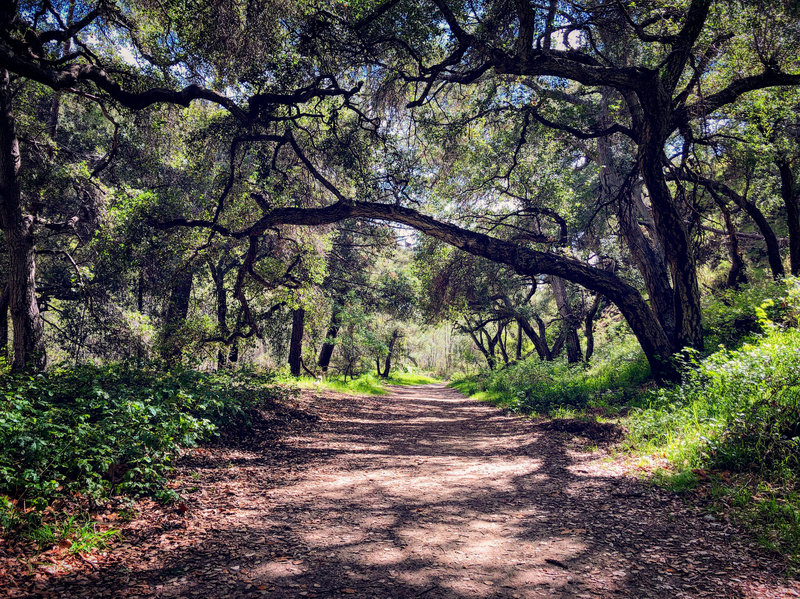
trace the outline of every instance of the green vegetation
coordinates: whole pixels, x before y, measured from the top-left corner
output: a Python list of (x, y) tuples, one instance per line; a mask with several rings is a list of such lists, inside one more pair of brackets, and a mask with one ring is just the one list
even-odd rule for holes
[(512, 411), (528, 414), (556, 415), (565, 411), (581, 411), (587, 408), (602, 408), (611, 413), (628, 404), (640, 394), (640, 387), (650, 374), (647, 362), (634, 343), (627, 342), (614, 346), (614, 351), (589, 365), (569, 366), (564, 358), (548, 362), (533, 358), (513, 364), (503, 369), (455, 378), (451, 386), (462, 392), (477, 399), (489, 401), (499, 406)]
[(662, 454), (671, 462), (672, 470), (659, 476), (674, 489), (691, 487), (712, 472), (713, 495), (757, 528), (761, 540), (766, 546), (783, 551), (798, 567), (800, 552), (800, 385), (800, 331), (797, 326), (800, 313), (800, 279), (790, 277), (779, 286), (781, 294), (743, 310), (744, 299), (762, 295), (762, 290), (746, 289), (737, 294), (729, 294), (732, 315), (722, 321), (758, 322), (764, 332), (732, 340), (740, 346), (734, 350), (721, 348), (705, 357), (687, 351), (681, 384), (652, 391), (645, 406), (631, 414), (629, 444), (637, 452)]
[(322, 391), (331, 391), (348, 394), (385, 395), (389, 393), (388, 386), (393, 385), (403, 386), (408, 385), (418, 385), (439, 382), (439, 379), (423, 374), (408, 372), (395, 372), (388, 378), (382, 378), (371, 372), (345, 380), (341, 377), (318, 379), (311, 377), (288, 378), (280, 379), (284, 383), (297, 386), (304, 389), (312, 389)]
[(166, 372), (120, 364), (99, 367), (90, 365), (53, 370), (37, 375), (3, 376), (0, 418), (0, 494), (5, 495), (0, 506), (0, 526), (6, 530), (22, 530), (42, 544), (68, 537), (80, 544), (91, 539), (92, 524), (87, 520), (80, 524), (73, 519), (44, 521), (45, 513), (58, 500), (74, 501), (89, 509), (110, 496), (120, 494), (131, 496), (149, 495), (166, 502), (175, 498), (175, 493), (165, 485), (172, 461), (180, 450), (212, 437), (221, 426), (246, 423), (250, 408), (278, 399), (290, 391), (271, 384), (271, 378), (249, 372), (204, 373), (186, 369)]
[(446, 379), (457, 372), (456, 389), (520, 413), (625, 418), (631, 449), (667, 456), (673, 486), (686, 488), (710, 471), (733, 473), (715, 492), (723, 502), (757, 508), (760, 520), (786, 523), (777, 543), (793, 546), (800, 436), (796, 279), (800, 271), (800, 24), (797, 2), (691, 0), (509, 2), (497, 0), (361, 0), (329, 2), (194, 2), (153, 2), (15, 0), (0, 3), (0, 365), (11, 373), (0, 377), (0, 512), (4, 529), (28, 528), (37, 539), (93, 537), (80, 517), (66, 528), (41, 516), (61, 499), (88, 509), (112, 495), (173, 497), (164, 482), (177, 452), (212, 437), (221, 425), (245, 423), (249, 409), (297, 386), (351, 393), (384, 394), (388, 384), (416, 384), (433, 379), (402, 373), (412, 367)]

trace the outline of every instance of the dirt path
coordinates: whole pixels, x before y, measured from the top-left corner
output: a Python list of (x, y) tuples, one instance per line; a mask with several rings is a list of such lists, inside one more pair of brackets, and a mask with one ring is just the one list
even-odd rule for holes
[(780, 578), (781, 564), (759, 552), (735, 528), (685, 507), (680, 497), (627, 476), (601, 452), (583, 453), (574, 435), (552, 430), (554, 426), (510, 417), (439, 385), (399, 388), (385, 398), (304, 397), (305, 406), (321, 418), (314, 424), (297, 421), (286, 436), (265, 441), (262, 447), (205, 450), (183, 460), (178, 484), (187, 509), (155, 510), (126, 529), (126, 543), (89, 570), (37, 578), (35, 596), (284, 597), (665, 597), (800, 597), (795, 584)]

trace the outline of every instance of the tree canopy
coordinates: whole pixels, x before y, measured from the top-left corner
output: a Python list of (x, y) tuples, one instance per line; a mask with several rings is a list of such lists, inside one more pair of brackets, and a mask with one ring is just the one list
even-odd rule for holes
[[(363, 338), (387, 371), (401, 330), (393, 325), (421, 310), (431, 322), (447, 313), (493, 363), (494, 346), (516, 325), (517, 358), (528, 345), (544, 360), (564, 346), (571, 361), (590, 359), (597, 311), (619, 311), (658, 376), (674, 376), (672, 357), (685, 346), (704, 348), (701, 280), (704, 270), (730, 265), (723, 286), (737, 286), (767, 267), (772, 276), (800, 272), (797, 87), (800, 82), (800, 15), (793, 3), (696, 0), (680, 2), (466, 0), (314, 2), (236, 0), (209, 2), (8, 1), (0, 12), (0, 220), (5, 242), (3, 311), (11, 312), (14, 369), (42, 369), (49, 351), (78, 351), (88, 357), (160, 356), (168, 366), (180, 362), (187, 347), (205, 348), (221, 368), (238, 362), (240, 346), (255, 355), (282, 355), (288, 342), (293, 372), (328, 367), (341, 330), (360, 310), (382, 315), (384, 330)], [(408, 242), (416, 258), (387, 259), (411, 228), (423, 235)], [(448, 253), (440, 243), (471, 255)], [(394, 272), (388, 280), (374, 266)]]

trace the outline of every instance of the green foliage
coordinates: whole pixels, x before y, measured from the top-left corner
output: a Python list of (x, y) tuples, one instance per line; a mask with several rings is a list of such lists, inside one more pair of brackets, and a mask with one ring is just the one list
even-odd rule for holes
[[(688, 469), (746, 473), (750, 482), (722, 483), (715, 493), (759, 527), (765, 544), (775, 548), (782, 548), (796, 557), (800, 542), (800, 502), (797, 497), (800, 469), (800, 332), (796, 318), (800, 312), (800, 279), (790, 278), (783, 282), (773, 298), (752, 309), (764, 332), (733, 350), (721, 349), (702, 359), (695, 352), (686, 352), (683, 381), (678, 385), (654, 391), (646, 406), (630, 415), (630, 446), (646, 453), (658, 453), (669, 459), (675, 470), (670, 480), (691, 478)], [(734, 313), (743, 300), (732, 296), (731, 309)], [(747, 290), (741, 294), (745, 297), (753, 291)]]
[(630, 343), (619, 342), (613, 353), (587, 367), (569, 366), (561, 359), (550, 362), (541, 361), (537, 358), (531, 358), (511, 365), (505, 369), (485, 372), (457, 379), (452, 383), (453, 387), (468, 395), (491, 401), (504, 408), (523, 413), (535, 413), (548, 414), (565, 409), (580, 409), (588, 407), (612, 408), (626, 403), (639, 395), (638, 386), (648, 377), (649, 371), (646, 361), (637, 347)]
[[(684, 353), (685, 370), (681, 384), (654, 392), (646, 408), (633, 415), (631, 423), (633, 445), (660, 448), (676, 465), (687, 467), (714, 466), (738, 471), (751, 470), (765, 476), (793, 477), (800, 464), (800, 354), (800, 332), (797, 325), (799, 279), (788, 279), (782, 284), (784, 293), (775, 300), (768, 299), (752, 311), (766, 332), (735, 350), (720, 349), (702, 360), (690, 350)], [(731, 303), (733, 312), (741, 301)]]
[[(784, 284), (771, 280), (764, 283), (746, 285), (739, 289), (727, 289), (716, 294), (708, 300), (704, 310), (704, 324), (706, 347), (716, 349), (720, 345), (730, 348), (735, 348), (747, 337), (760, 332), (757, 311), (767, 300), (780, 296)], [(775, 309), (769, 308), (776, 318), (781, 318)]]
[[(270, 380), (250, 373), (205, 373), (189, 370), (166, 372), (134, 368), (126, 363), (100, 367), (91, 365), (56, 370), (34, 376), (5, 376), (0, 382), (0, 493), (10, 496), (17, 508), (42, 510), (59, 495), (83, 495), (95, 502), (112, 494), (151, 495), (162, 500), (170, 500), (175, 494), (163, 485), (171, 463), (180, 448), (192, 446), (214, 434), (219, 426), (246, 418), (248, 408), (274, 397), (277, 391), (266, 385)], [(13, 524), (14, 516), (7, 511), (11, 504), (7, 498), (1, 523), (5, 529)]]
[(396, 385), (400, 386), (428, 384), (438, 382), (438, 379), (419, 373), (410, 373), (396, 372), (387, 379), (380, 378), (376, 374), (369, 372), (346, 381), (341, 377), (330, 378), (321, 380), (310, 377), (290, 378), (285, 379), (286, 383), (308, 389), (313, 389), (323, 391), (331, 391), (348, 394), (385, 395), (389, 393), (386, 385)]

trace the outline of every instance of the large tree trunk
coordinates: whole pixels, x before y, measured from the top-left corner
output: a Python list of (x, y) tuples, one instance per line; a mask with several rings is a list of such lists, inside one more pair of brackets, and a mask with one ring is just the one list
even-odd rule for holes
[[(601, 193), (605, 201), (615, 200), (616, 211), (621, 233), (631, 254), (634, 263), (642, 276), (652, 310), (670, 340), (675, 338), (675, 314), (673, 294), (668, 270), (664, 260), (663, 248), (655, 246), (644, 233), (639, 223), (639, 213), (645, 211), (641, 198), (641, 185), (631, 186), (630, 190), (624, 190), (625, 182), (615, 163), (610, 138), (601, 136), (597, 141), (597, 162), (600, 169)], [(611, 122), (605, 103), (608, 99), (604, 97), (603, 126), (609, 126)], [(654, 226), (650, 227), (651, 234), (655, 231), (652, 215), (648, 213), (648, 223)]]
[(182, 345), (181, 332), (188, 316), (193, 280), (193, 272), (188, 266), (181, 269), (174, 274), (161, 337), (161, 356), (165, 364), (169, 368), (176, 366), (180, 363), (182, 355)]
[(800, 275), (800, 196), (796, 188), (794, 174), (788, 161), (783, 158), (777, 162), (779, 168), (781, 180), (781, 194), (786, 209), (789, 238), (790, 270), (791, 274), (795, 276)]
[(328, 328), (325, 339), (321, 347), (318, 360), (318, 364), (323, 374), (327, 373), (335, 346), (335, 339), (337, 338), (340, 327), (340, 314), (341, 308), (338, 304), (334, 303)]
[(639, 147), (638, 164), (649, 194), (655, 224), (671, 275), (675, 316), (675, 338), (673, 346), (677, 348), (687, 345), (699, 349), (703, 349), (703, 336), (699, 286), (697, 278), (695, 256), (690, 240), (690, 236), (667, 184), (663, 169), (663, 153), (664, 137), (653, 129), (665, 129), (649, 122), (643, 129)]
[(35, 243), (32, 217), (23, 215), (18, 177), (20, 166), (20, 155), (13, 117), (9, 73), (3, 69), (0, 73), (0, 224), (7, 243), (9, 254), (9, 306), (14, 334), (14, 354), (12, 367), (13, 371), (42, 370), (46, 364), (46, 355), (44, 339), (44, 327), (36, 296), (35, 269)]
[(291, 375), (295, 377), (299, 377), (301, 373), (302, 345), (302, 341), (304, 332), (304, 326), (305, 310), (301, 308), (293, 310), (292, 327), (290, 344), (288, 361)]

